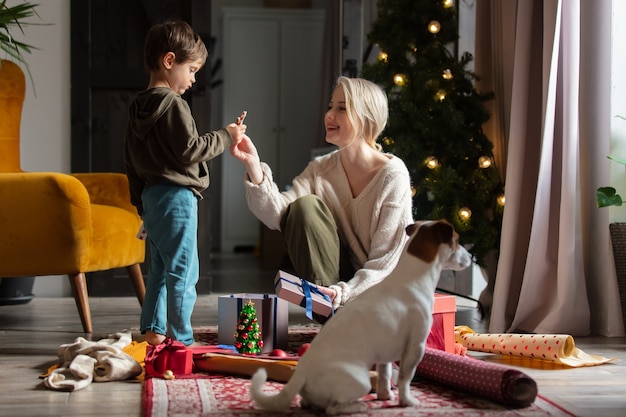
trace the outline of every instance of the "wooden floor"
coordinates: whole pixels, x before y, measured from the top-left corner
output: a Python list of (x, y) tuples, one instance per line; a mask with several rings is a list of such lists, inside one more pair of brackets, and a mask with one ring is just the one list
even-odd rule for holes
[[(72, 393), (52, 391), (44, 387), (38, 376), (56, 361), (56, 350), (62, 344), (71, 343), (78, 337), (84, 337), (73, 299), (69, 298), (36, 298), (28, 304), (0, 307), (0, 385), (0, 416), (141, 416), (141, 381), (93, 383), (85, 389)], [(626, 416), (626, 338), (578, 337), (575, 344), (587, 353), (619, 358), (617, 362), (600, 366), (572, 369), (543, 369), (519, 368), (537, 380), (540, 395), (544, 396), (578, 416), (591, 417)], [(249, 253), (215, 258), (213, 266), (213, 294), (199, 296), (193, 319), (193, 325), (217, 325), (216, 298), (218, 294), (238, 292), (272, 292), (272, 277), (275, 272), (262, 269)], [(142, 340), (137, 331), (140, 309), (136, 299), (129, 297), (114, 298), (91, 298), (91, 305), (95, 332), (90, 339), (97, 340), (120, 330), (131, 329), (136, 340)], [(474, 305), (460, 301), (457, 313), (456, 324), (465, 324), (480, 332), (485, 330)], [(299, 307), (293, 306), (290, 310), (290, 323), (303, 323), (307, 321)], [(487, 360), (492, 360), (492, 356), (481, 354)]]

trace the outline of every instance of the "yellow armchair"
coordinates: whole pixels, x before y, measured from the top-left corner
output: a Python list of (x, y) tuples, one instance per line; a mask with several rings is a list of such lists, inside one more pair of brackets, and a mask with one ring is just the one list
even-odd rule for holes
[(20, 68), (11, 62), (3, 60), (0, 70), (0, 228), (2, 235), (0, 242), (0, 277), (38, 276), (68, 274), (83, 328), (87, 334), (93, 331), (85, 273), (125, 267), (128, 272), (140, 304), (144, 303), (145, 287), (140, 265), (145, 258), (145, 243), (135, 237), (141, 222), (134, 206), (131, 205), (127, 177), (119, 173), (95, 173), (73, 174), (38, 172), (23, 172), (20, 168), (19, 141), (19, 123), (25, 90), (24, 75)]

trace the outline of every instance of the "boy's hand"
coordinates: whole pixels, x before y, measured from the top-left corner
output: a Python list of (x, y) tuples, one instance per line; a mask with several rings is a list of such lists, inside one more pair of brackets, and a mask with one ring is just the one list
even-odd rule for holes
[(243, 124), (243, 122), (248, 112), (244, 110), (240, 116), (236, 120), (235, 124), (229, 124), (226, 128), (229, 132), (233, 140), (233, 144), (236, 145), (240, 143), (243, 138), (245, 134), (247, 126)]
[(231, 123), (225, 127), (231, 136), (233, 140), (233, 144), (236, 145), (242, 140), (245, 135), (245, 134), (247, 127), (246, 125), (242, 124)]
[(243, 110), (241, 116), (238, 117), (236, 121), (236, 124), (239, 125), (243, 124), (243, 120), (244, 121), (247, 114), (247, 111)]

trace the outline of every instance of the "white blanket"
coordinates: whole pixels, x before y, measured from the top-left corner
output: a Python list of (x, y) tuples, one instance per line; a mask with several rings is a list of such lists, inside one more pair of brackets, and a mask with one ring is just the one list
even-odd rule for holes
[(108, 335), (108, 338), (97, 341), (89, 341), (81, 337), (76, 338), (74, 343), (61, 345), (58, 349), (58, 368), (54, 369), (44, 380), (44, 385), (51, 389), (62, 391), (74, 391), (82, 389), (89, 385), (93, 381), (100, 382), (124, 380), (136, 377), (142, 373), (142, 366), (133, 358), (122, 350), (132, 342), (132, 336), (129, 330)]

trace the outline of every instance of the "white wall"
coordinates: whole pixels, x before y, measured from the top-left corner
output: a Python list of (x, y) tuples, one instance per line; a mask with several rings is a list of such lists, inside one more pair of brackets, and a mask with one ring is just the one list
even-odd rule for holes
[[(26, 171), (47, 171), (70, 172), (70, 166), (70, 28), (70, 0), (48, 0), (40, 3), (36, 10), (41, 19), (35, 17), (31, 21), (45, 23), (50, 25), (24, 26), (25, 36), (15, 35), (17, 39), (37, 47), (27, 58), (35, 86), (26, 73), (27, 91), (23, 109), (21, 128), (21, 159), (22, 169)], [(71, 290), (67, 276), (53, 276), (49, 277), (38, 277), (35, 281), (34, 292), (36, 296), (70, 296)], [(12, 6), (24, 2), (20, 0), (8, 0), (7, 5)]]
[[(473, 56), (475, 56), (475, 43), (476, 21), (476, 2), (471, 2), (462, 1), (458, 3), (458, 30), (459, 34), (458, 45), (458, 56), (461, 57), (465, 52), (469, 52)], [(474, 61), (471, 61), (467, 67), (467, 71), (474, 71)]]
[[(611, 123), (610, 127), (611, 143), (611, 155), (626, 159), (626, 119), (622, 119), (617, 116), (626, 118), (626, 79), (623, 74), (626, 67), (626, 58), (623, 47), (626, 40), (626, 25), (622, 24), (626, 16), (626, 2), (614, 0), (612, 21), (613, 35), (612, 42), (611, 97)], [(626, 199), (626, 171), (623, 165), (607, 161), (611, 167), (611, 185), (615, 187), (622, 198)], [(610, 217), (612, 222), (626, 222), (626, 208), (622, 207), (610, 207)]]

